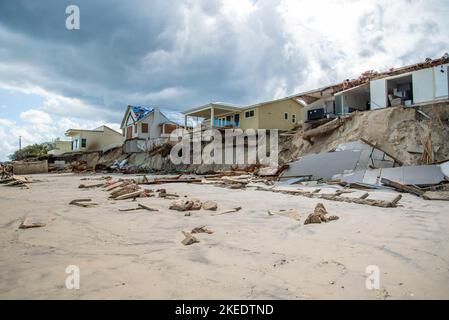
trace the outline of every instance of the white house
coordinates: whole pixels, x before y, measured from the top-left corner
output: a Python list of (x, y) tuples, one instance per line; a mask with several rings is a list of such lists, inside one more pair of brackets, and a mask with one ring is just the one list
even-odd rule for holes
[[(154, 108), (142, 106), (127, 106), (121, 125), (125, 139), (124, 149), (127, 153), (148, 151), (153, 147), (167, 141), (170, 133), (181, 125), (161, 112), (159, 108)], [(184, 119), (180, 114), (180, 120)]]
[(419, 104), (423, 104), (440, 100), (445, 100), (449, 98), (449, 63), (439, 65), (408, 72), (376, 80), (370, 82), (370, 99), (371, 109), (377, 109), (400, 104), (407, 106)]

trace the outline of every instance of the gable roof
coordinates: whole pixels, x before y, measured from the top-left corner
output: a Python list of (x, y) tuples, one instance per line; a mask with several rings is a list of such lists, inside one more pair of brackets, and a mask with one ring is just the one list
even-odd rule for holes
[(154, 112), (154, 108), (143, 106), (134, 106), (128, 105), (121, 123), (120, 128), (124, 128), (126, 126), (126, 122), (128, 118), (127, 114), (131, 111), (133, 115), (134, 114), (135, 117), (133, 117), (134, 122), (136, 122), (140, 121), (144, 119), (153, 112)]
[(136, 117), (136, 122), (141, 120), (145, 118), (151, 113), (154, 111), (154, 108), (147, 107), (143, 106), (131, 106), (131, 108), (133, 112)]

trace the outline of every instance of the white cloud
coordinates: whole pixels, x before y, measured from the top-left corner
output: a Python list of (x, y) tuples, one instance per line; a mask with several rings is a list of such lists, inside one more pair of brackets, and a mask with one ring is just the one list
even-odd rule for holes
[(30, 109), (28, 110), (20, 113), (20, 119), (21, 119), (26, 122), (38, 125), (45, 124), (49, 124), (53, 121), (52, 120), (51, 116), (47, 113), (43, 111), (34, 109)]

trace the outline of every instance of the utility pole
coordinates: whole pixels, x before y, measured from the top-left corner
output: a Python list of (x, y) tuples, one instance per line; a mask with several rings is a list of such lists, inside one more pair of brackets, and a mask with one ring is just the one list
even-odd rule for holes
[(19, 151), (21, 151), (21, 136), (19, 136)]

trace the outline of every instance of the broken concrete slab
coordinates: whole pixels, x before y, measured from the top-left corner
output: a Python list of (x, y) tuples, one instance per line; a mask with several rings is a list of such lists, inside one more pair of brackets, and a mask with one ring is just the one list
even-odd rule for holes
[(15, 161), (12, 163), (13, 167), (13, 173), (18, 175), (29, 174), (48, 173), (48, 163), (47, 159), (42, 161)]

